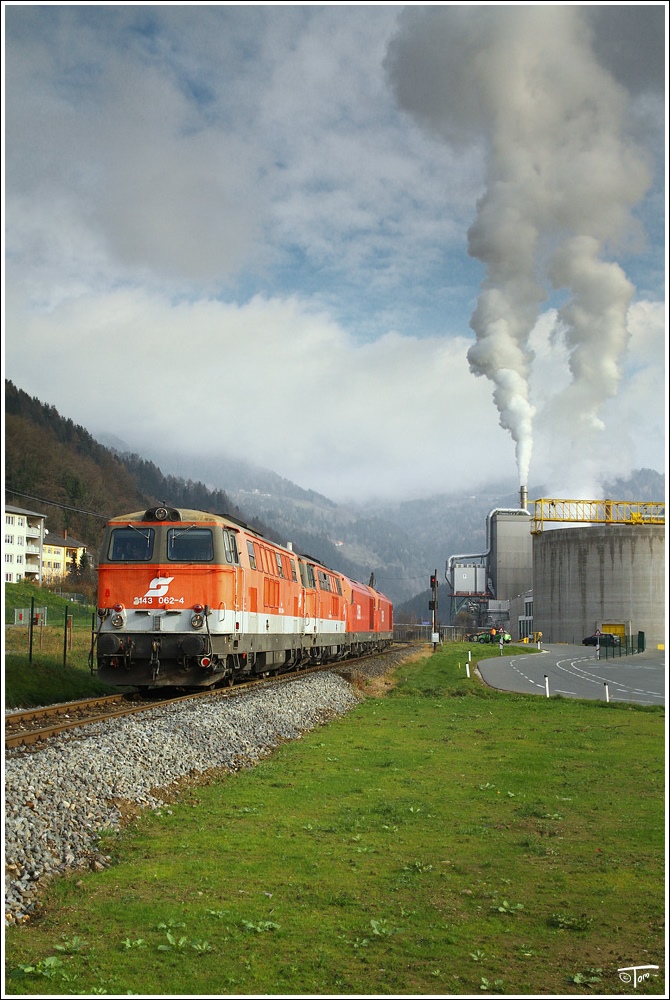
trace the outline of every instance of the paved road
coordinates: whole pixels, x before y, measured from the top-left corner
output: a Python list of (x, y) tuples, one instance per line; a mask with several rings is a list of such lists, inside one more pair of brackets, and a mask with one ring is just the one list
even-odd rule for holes
[(481, 676), (488, 685), (501, 690), (546, 695), (545, 674), (548, 681), (550, 695), (605, 700), (608, 690), (610, 700), (652, 705), (665, 705), (666, 652), (651, 649), (644, 653), (606, 659), (603, 650), (599, 661), (594, 647), (560, 644), (546, 645), (540, 653), (497, 657), (480, 661), (478, 666)]

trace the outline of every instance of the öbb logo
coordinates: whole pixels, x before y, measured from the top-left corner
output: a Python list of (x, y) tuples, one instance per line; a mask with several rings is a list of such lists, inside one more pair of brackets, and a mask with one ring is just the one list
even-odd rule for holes
[(174, 577), (157, 577), (151, 580), (150, 586), (144, 597), (154, 597), (159, 598), (165, 596)]

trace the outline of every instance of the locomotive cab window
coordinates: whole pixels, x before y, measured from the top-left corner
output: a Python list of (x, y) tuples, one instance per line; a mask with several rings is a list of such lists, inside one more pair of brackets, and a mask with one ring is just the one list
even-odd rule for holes
[(223, 537), (225, 558), (228, 563), (239, 563), (235, 534), (226, 530), (223, 530)]
[(168, 559), (173, 561), (194, 562), (204, 562), (213, 560), (213, 543), (212, 532), (210, 528), (190, 528), (168, 528)]
[(249, 556), (249, 560), (251, 569), (257, 569), (257, 564), (256, 557), (254, 549), (254, 545), (251, 540), (247, 540), (247, 547)]
[(109, 561), (124, 561), (137, 562), (148, 561), (152, 558), (154, 542), (154, 528), (137, 528), (130, 525), (129, 526), (112, 530), (108, 554)]

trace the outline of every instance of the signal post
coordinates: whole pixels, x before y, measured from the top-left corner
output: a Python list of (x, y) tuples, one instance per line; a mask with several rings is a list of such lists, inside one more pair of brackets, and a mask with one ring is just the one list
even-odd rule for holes
[(437, 613), (438, 609), (437, 590), (439, 584), (436, 569), (433, 575), (431, 575), (430, 582), (432, 598), (429, 602), (429, 608), (432, 612), (432, 640), (434, 653), (439, 643), (439, 635)]

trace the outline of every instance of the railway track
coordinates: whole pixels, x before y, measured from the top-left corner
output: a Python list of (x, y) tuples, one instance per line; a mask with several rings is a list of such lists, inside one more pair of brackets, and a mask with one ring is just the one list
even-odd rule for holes
[(141, 712), (182, 701), (206, 697), (232, 697), (250, 688), (266, 683), (294, 679), (321, 668), (310, 668), (299, 673), (270, 679), (264, 678), (238, 684), (231, 688), (219, 688), (163, 698), (139, 699), (139, 695), (115, 695), (11, 713), (5, 716), (5, 749), (39, 744), (60, 733), (94, 723)]
[(233, 697), (252, 688), (269, 684), (288, 683), (315, 672), (332, 670), (346, 675), (358, 670), (367, 663), (389, 654), (388, 650), (379, 653), (375, 653), (353, 660), (319, 665), (271, 677), (260, 678), (237, 684), (230, 688), (217, 688), (164, 698), (143, 698), (137, 694), (118, 694), (14, 712), (5, 715), (5, 750), (23, 746), (36, 746), (57, 734), (93, 723), (145, 711), (180, 701), (209, 697)]
[(5, 748), (9, 749), (14, 747), (39, 743), (58, 733), (79, 727), (100, 720), (131, 713), (156, 704), (156, 702), (145, 705), (132, 700), (138, 696), (126, 695), (110, 695), (33, 709), (12, 712), (5, 715)]

